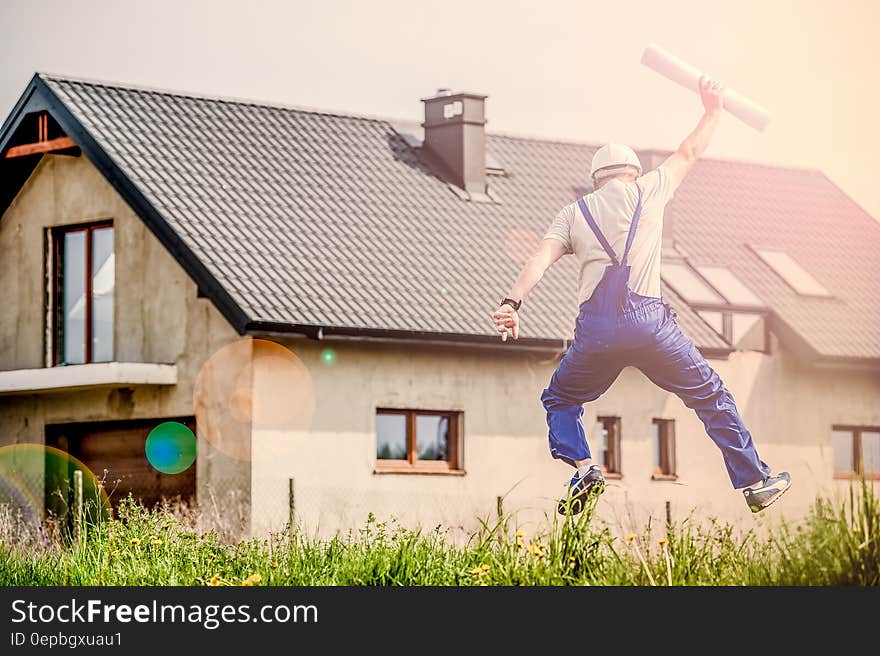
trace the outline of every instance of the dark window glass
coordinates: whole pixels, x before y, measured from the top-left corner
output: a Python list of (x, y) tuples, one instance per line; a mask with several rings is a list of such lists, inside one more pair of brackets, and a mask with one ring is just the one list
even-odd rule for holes
[(377, 453), (377, 458), (385, 460), (407, 460), (407, 431), (406, 427), (407, 417), (403, 414), (377, 414), (376, 419)]

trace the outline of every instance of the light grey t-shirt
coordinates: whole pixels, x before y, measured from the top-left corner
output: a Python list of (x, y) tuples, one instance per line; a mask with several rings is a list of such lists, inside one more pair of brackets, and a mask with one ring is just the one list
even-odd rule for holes
[[(660, 298), (660, 273), (663, 212), (674, 192), (667, 169), (661, 166), (637, 179), (643, 195), (641, 216), (634, 238), (628, 260), (631, 270), (629, 285), (631, 290), (641, 295)], [(575, 255), (578, 261), (578, 292), (579, 304), (589, 299), (611, 261), (587, 223), (575, 201), (561, 210), (543, 238), (558, 240), (566, 246), (567, 253)], [(638, 191), (635, 184), (614, 179), (605, 184), (602, 188), (585, 196), (586, 203), (597, 224), (618, 257), (622, 257), (631, 220), (637, 203)]]

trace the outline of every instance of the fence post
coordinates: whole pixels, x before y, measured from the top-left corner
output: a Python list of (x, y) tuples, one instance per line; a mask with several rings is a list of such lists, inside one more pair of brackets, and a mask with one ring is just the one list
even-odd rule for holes
[(288, 495), (289, 524), (288, 529), (292, 532), (295, 525), (295, 483), (294, 478), (289, 478)]
[(504, 514), (503, 511), (503, 496), (497, 496), (496, 505), (497, 513), (499, 520), (503, 519)]
[(671, 509), (671, 501), (667, 500), (665, 503), (666, 521), (667, 534), (671, 528), (672, 524)]
[(78, 544), (83, 534), (83, 474), (81, 470), (77, 469), (73, 472), (74, 519), (73, 517), (74, 529), (74, 539)]

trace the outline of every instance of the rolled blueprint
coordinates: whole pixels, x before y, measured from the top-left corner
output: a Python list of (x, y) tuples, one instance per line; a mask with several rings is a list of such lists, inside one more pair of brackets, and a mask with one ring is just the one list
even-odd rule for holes
[[(640, 62), (667, 78), (692, 91), (699, 93), (699, 80), (704, 73), (695, 67), (682, 61), (670, 53), (655, 45), (651, 44), (647, 47)], [(724, 109), (758, 131), (762, 131), (771, 120), (771, 114), (764, 108), (733, 90), (726, 87), (723, 94), (723, 103)]]

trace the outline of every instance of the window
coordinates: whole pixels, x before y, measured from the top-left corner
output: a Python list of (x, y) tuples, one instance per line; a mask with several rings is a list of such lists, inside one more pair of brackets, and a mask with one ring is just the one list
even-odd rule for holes
[(798, 293), (802, 295), (830, 297), (830, 292), (788, 254), (781, 251), (754, 249), (758, 256), (790, 286)]
[(613, 478), (621, 476), (620, 439), (621, 429), (620, 431), (621, 421), (619, 417), (597, 417), (591, 443), (591, 453), (593, 461), (601, 466), (605, 474)]
[(76, 364), (113, 361), (115, 259), (113, 241), (113, 227), (109, 222), (53, 230), (54, 257), (53, 322), (53, 364)]
[(461, 412), (379, 409), (376, 415), (376, 473), (462, 473), (460, 457), (460, 430)]
[(864, 476), (865, 478), (880, 479), (880, 427), (866, 427), (834, 426), (832, 432), (831, 441), (832, 447), (834, 478), (852, 478)]
[(696, 268), (700, 275), (708, 281), (714, 288), (720, 292), (731, 305), (755, 306), (761, 307), (765, 304), (743, 283), (729, 270), (723, 267), (711, 266), (697, 266)]
[(657, 480), (676, 480), (675, 445), (675, 427), (674, 420), (662, 419), (654, 419), (652, 424), (653, 470), (652, 479)]
[(688, 302), (721, 305), (726, 304), (724, 299), (705, 282), (688, 266), (684, 264), (671, 264), (662, 265), (662, 278), (679, 294)]

